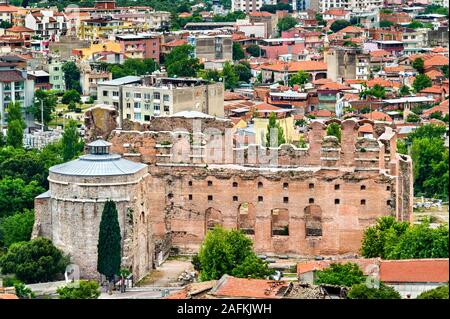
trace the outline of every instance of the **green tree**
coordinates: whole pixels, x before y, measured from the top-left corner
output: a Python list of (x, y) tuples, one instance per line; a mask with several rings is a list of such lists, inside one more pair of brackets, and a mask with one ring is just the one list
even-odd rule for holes
[(19, 148), (23, 147), (23, 132), (26, 127), (25, 122), (23, 119), (22, 113), (21, 106), (19, 102), (10, 102), (7, 107), (8, 117), (7, 121), (8, 123), (8, 127), (6, 139), (6, 143), (11, 146), (15, 148)]
[(253, 45), (249, 45), (246, 49), (246, 52), (252, 56), (253, 57), (260, 57), (261, 55), (261, 49), (258, 45), (254, 44), (251, 44)]
[(97, 271), (101, 274), (105, 275), (109, 281), (112, 281), (113, 277), (119, 273), (121, 261), (121, 236), (116, 205), (113, 201), (109, 200), (105, 203), (102, 214), (99, 231), (98, 247), (98, 252)]
[(432, 85), (432, 80), (425, 74), (418, 74), (415, 79), (413, 83), (413, 87), (415, 91), (415, 92), (419, 92), (425, 88), (433, 86)]
[(399, 90), (399, 95), (402, 96), (409, 96), (411, 92), (410, 91), (409, 87), (405, 85), (403, 85)]
[(236, 61), (241, 60), (245, 58), (245, 54), (243, 48), (242, 50), (242, 46), (238, 42), (234, 42), (233, 45), (233, 53), (232, 51), (233, 60)]
[(385, 20), (381, 20), (380, 23), (380, 28), (388, 28), (394, 25), (394, 23), (390, 21)]
[(15, 293), (19, 299), (31, 299), (35, 298), (35, 294), (32, 291), (32, 290), (26, 287), (24, 283), (19, 282), (14, 285), (15, 291)]
[(59, 296), (59, 299), (97, 299), (100, 295), (100, 288), (99, 284), (95, 281), (91, 280), (81, 280), (77, 282), (77, 286), (73, 283), (63, 287), (59, 287), (56, 292)]
[(170, 76), (187, 77), (191, 77), (196, 75), (201, 68), (201, 66), (198, 59), (192, 57), (194, 52), (194, 47), (186, 44), (175, 48), (166, 56), (164, 64), (169, 75)]
[(51, 241), (45, 238), (39, 237), (27, 242), (21, 242), (12, 244), (5, 255), (0, 258), (0, 267), (3, 274), (14, 274), (21, 281), (28, 283), (32, 283), (53, 281), (59, 277), (64, 271), (69, 262), (68, 258), (63, 255), (61, 251), (54, 246)]
[(373, 88), (367, 89), (366, 89), (360, 92), (359, 95), (361, 99), (365, 99), (369, 96), (377, 99), (381, 99), (385, 98), (385, 94), (386, 94), (385, 88), (377, 84), (372, 87)]
[(338, 263), (332, 263), (329, 267), (317, 272), (315, 280), (315, 284), (325, 284), (343, 286), (350, 287), (356, 284), (364, 283), (365, 279), (364, 274), (357, 264), (353, 263), (346, 263), (342, 264)]
[[(286, 143), (284, 132), (280, 125), (277, 121), (276, 113), (272, 112), (269, 116), (269, 122), (267, 127), (266, 140), (266, 147), (280, 146), (282, 144)], [(277, 138), (277, 141), (275, 141), (275, 138)]]
[[(35, 92), (35, 98), (38, 100), (30, 107), (30, 111), (38, 122), (41, 123), (42, 115), (43, 115), (44, 125), (46, 125), (52, 120), (52, 116), (57, 104), (57, 99), (56, 95), (49, 91), (45, 91), (40, 89)], [(43, 105), (43, 114), (41, 109)]]
[(73, 159), (79, 155), (83, 150), (84, 146), (84, 142), (82, 140), (77, 128), (77, 121), (71, 120), (66, 124), (62, 138), (63, 152), (63, 160), (68, 161)]
[(449, 65), (445, 65), (441, 67), (441, 69), (443, 73), (445, 78), (449, 79)]
[(7, 177), (0, 180), (0, 218), (3, 217), (9, 216), (18, 211), (22, 211), (25, 209), (32, 209), (34, 205), (34, 198), (45, 191), (44, 187), (39, 186), (37, 182), (33, 181), (28, 184), (25, 183), (22, 179), (18, 178)]
[(238, 75), (237, 75), (233, 66), (233, 65), (228, 62), (226, 62), (224, 66), (222, 71), (222, 75), (224, 79), (225, 85), (225, 89), (229, 90), (234, 88), (237, 87), (239, 79)]
[(70, 101), (68, 105), (68, 110), (72, 112), (74, 112), (75, 111), (77, 107), (76, 102), (72, 101)]
[(417, 296), (417, 299), (449, 299), (449, 288), (448, 284), (433, 289), (422, 292), (421, 294)]
[(61, 102), (64, 104), (70, 104), (71, 102), (80, 103), (81, 101), (81, 97), (79, 92), (73, 89), (66, 91), (63, 95)]
[(443, 137), (446, 131), (446, 127), (441, 125), (431, 124), (426, 124), (428, 125), (423, 125), (418, 127), (414, 132), (410, 133), (407, 137), (408, 142), (412, 143), (414, 140), (422, 138), (434, 138), (443, 139)]
[(351, 23), (349, 21), (340, 19), (342, 20), (337, 20), (332, 23), (330, 27), (331, 30), (335, 33), (345, 28), (346, 27), (351, 25)]
[(251, 71), (250, 66), (247, 62), (243, 62), (234, 66), (234, 70), (238, 77), (239, 81), (243, 81), (244, 82), (249, 83), (251, 78), (252, 78), (252, 74)]
[(289, 77), (289, 84), (290, 86), (299, 85), (303, 90), (304, 85), (307, 83), (308, 83), (310, 77), (309, 74), (302, 70), (300, 70), (295, 74)]
[(448, 172), (445, 172), (446, 167), (448, 171), (448, 149), (444, 145), (442, 138), (424, 138), (414, 139), (411, 145), (411, 155), (413, 162), (414, 183), (416, 193), (424, 193), (430, 197), (435, 196), (446, 198), (448, 198), (447, 188), (439, 189), (446, 181), (448, 184)]
[(224, 274), (228, 274), (244, 278), (264, 278), (272, 273), (268, 268), (266, 263), (261, 263), (255, 260), (256, 257), (252, 249), (252, 241), (244, 235), (241, 231), (235, 230), (228, 231), (220, 227), (217, 227), (208, 232), (200, 248), (198, 256), (200, 264), (199, 268), (201, 269), (200, 276), (201, 280), (204, 281), (216, 279), (220, 279)]
[(420, 74), (423, 74), (424, 72), (424, 60), (421, 58), (416, 58), (412, 63), (412, 67), (417, 70)]
[(62, 70), (64, 74), (64, 78), (66, 86), (66, 89), (69, 90), (74, 89), (80, 93), (81, 93), (80, 76), (80, 72), (75, 62), (69, 61), (62, 65)]
[(289, 15), (287, 16), (282, 18), (278, 21), (277, 26), (277, 27), (280, 33), (281, 32), (286, 31), (296, 26), (298, 22), (296, 19)]
[(394, 232), (398, 239), (403, 233), (405, 233), (408, 227), (408, 223), (404, 222), (397, 222), (394, 217), (390, 216), (385, 216), (378, 219), (376, 225), (367, 228), (364, 232), (362, 243), (361, 251), (362, 255), (366, 258), (373, 258), (380, 257), (386, 260), (386, 255), (387, 253), (385, 248), (387, 240), (389, 235), (393, 235), (392, 234), (391, 228)]
[(327, 136), (333, 136), (337, 137), (337, 138), (340, 143), (341, 139), (341, 128), (339, 124), (334, 122), (330, 124), (329, 124), (327, 128)]
[(31, 237), (32, 230), (34, 222), (34, 214), (33, 210), (28, 210), (26, 209), (22, 212), (17, 212), (13, 215), (7, 217), (0, 221), (0, 241), (2, 241), (4, 246), (7, 247), (14, 243), (24, 241), (29, 241)]
[(318, 24), (322, 26), (326, 26), (327, 24), (327, 23), (325, 20), (324, 22), (323, 15), (319, 13), (316, 13), (315, 17), (316, 19)]
[(206, 80), (215, 82), (219, 82), (221, 81), (222, 73), (214, 69), (200, 69), (197, 74), (197, 76)]
[(385, 285), (386, 284), (380, 283), (380, 288), (369, 288), (366, 284), (360, 283), (362, 284), (353, 285), (350, 290), (347, 297), (351, 299), (401, 299), (401, 295), (393, 288)]
[(424, 28), (424, 24), (421, 22), (416, 20), (412, 20), (408, 25), (407, 27), (411, 29), (413, 29)]
[(409, 113), (406, 119), (406, 122), (411, 123), (416, 123), (420, 121), (420, 117), (417, 115), (413, 113)]

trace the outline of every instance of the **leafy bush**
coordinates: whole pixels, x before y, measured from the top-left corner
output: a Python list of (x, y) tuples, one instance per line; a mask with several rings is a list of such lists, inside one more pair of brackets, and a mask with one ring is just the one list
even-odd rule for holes
[(13, 215), (6, 218), (0, 221), (0, 241), (2, 241), (5, 247), (9, 247), (13, 243), (24, 241), (29, 241), (31, 237), (32, 230), (34, 222), (34, 214), (33, 210), (25, 210), (22, 213), (18, 212)]
[(81, 280), (75, 283), (78, 285), (76, 285), (73, 283), (63, 287), (59, 287), (57, 290), (57, 294), (59, 295), (59, 299), (97, 299), (100, 295), (100, 288), (99, 284), (95, 281), (91, 280), (89, 281), (85, 280)]
[(29, 242), (21, 242), (12, 244), (6, 254), (1, 257), (0, 262), (0, 267), (3, 274), (15, 274), (16, 278), (26, 283), (48, 282), (57, 279), (64, 271), (69, 262), (69, 258), (62, 254), (60, 250), (55, 247), (49, 239), (39, 237)]
[(391, 287), (384, 285), (386, 284), (380, 283), (380, 288), (369, 288), (366, 284), (362, 283), (362, 284), (353, 285), (347, 296), (348, 298), (353, 299), (401, 299), (401, 295), (397, 291)]
[(16, 296), (20, 299), (28, 299), (35, 298), (35, 294), (33, 293), (31, 289), (27, 288), (23, 283), (17, 283), (14, 285)]
[(342, 264), (336, 263), (332, 263), (329, 267), (321, 271), (317, 271), (315, 281), (316, 284), (326, 284), (342, 286), (350, 287), (356, 284), (364, 283), (365, 277), (362, 271), (357, 264), (353, 263), (348, 263)]
[(448, 285), (444, 285), (431, 290), (425, 291), (421, 293), (421, 294), (417, 296), (417, 299), (449, 299), (449, 287)]

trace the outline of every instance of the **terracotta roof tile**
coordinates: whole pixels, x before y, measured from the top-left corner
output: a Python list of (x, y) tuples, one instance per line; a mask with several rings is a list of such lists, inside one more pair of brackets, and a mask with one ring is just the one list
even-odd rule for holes
[(11, 32), (33, 32), (35, 31), (31, 29), (23, 26), (13, 26), (13, 27), (6, 29), (6, 31)]
[(437, 70), (436, 70), (433, 69), (429, 71), (425, 73), (428, 77), (433, 80), (439, 77), (443, 77), (444, 75), (443, 73)]
[(384, 282), (449, 282), (449, 258), (445, 259), (426, 259), (404, 260), (384, 260), (380, 262), (380, 280)]
[(187, 42), (187, 41), (183, 39), (178, 39), (180, 40), (175, 40), (165, 43), (164, 46), (171, 47), (175, 47), (180, 46), (188, 43)]
[(0, 82), (17, 82), (25, 80), (22, 76), (20, 71), (15, 70), (8, 70), (4, 71), (0, 71)]
[(355, 26), (348, 26), (344, 28), (337, 32), (342, 33), (360, 33), (364, 31), (363, 29)]
[(380, 121), (391, 122), (393, 121), (391, 117), (387, 114), (382, 112), (376, 111), (366, 114), (362, 114), (361, 116), (372, 120)]
[(424, 67), (436, 66), (440, 66), (449, 65), (449, 59), (446, 57), (442, 55), (436, 55), (424, 61)]
[(297, 72), (301, 70), (306, 71), (323, 71), (327, 70), (327, 66), (325, 63), (316, 61), (295, 61), (297, 62), (283, 63), (278, 63), (266, 65), (261, 67), (262, 69), (276, 71), (285, 71), (286, 69), (290, 72)]
[(443, 87), (439, 86), (433, 86), (431, 87), (427, 87), (420, 91), (420, 93), (424, 93), (439, 94), (443, 93), (444, 91)]
[(315, 270), (322, 270), (329, 267), (331, 264), (336, 263), (344, 264), (345, 263), (355, 263), (359, 265), (364, 274), (370, 273), (370, 267), (368, 266), (374, 265), (378, 265), (380, 261), (378, 258), (362, 258), (358, 259), (349, 259), (327, 260), (315, 261), (301, 262), (297, 264), (297, 273), (300, 274), (306, 273)]

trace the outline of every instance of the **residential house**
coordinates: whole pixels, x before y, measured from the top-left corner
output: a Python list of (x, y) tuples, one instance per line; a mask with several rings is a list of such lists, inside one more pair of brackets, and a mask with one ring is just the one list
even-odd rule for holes
[(138, 34), (124, 34), (116, 35), (116, 40), (120, 45), (122, 55), (123, 54), (128, 58), (136, 58), (143, 59), (150, 58), (157, 62), (161, 61), (160, 60), (160, 47), (161, 37), (159, 34), (142, 33)]
[(295, 74), (302, 70), (309, 74), (311, 80), (316, 80), (320, 79), (327, 78), (327, 66), (325, 63), (316, 61), (297, 61), (288, 63), (282, 62), (277, 62), (264, 65), (261, 66), (262, 76), (263, 83), (267, 83), (284, 82), (284, 84), (287, 84), (290, 76)]

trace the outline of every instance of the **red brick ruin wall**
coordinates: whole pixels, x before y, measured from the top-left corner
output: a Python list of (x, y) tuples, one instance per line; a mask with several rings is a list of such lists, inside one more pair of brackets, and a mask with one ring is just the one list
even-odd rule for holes
[[(306, 256), (358, 253), (364, 228), (375, 223), (377, 217), (388, 215), (396, 216), (400, 220), (410, 220), (412, 209), (412, 166), (410, 158), (397, 155), (395, 134), (382, 134), (388, 129), (374, 123), (374, 139), (358, 138), (358, 128), (368, 121), (357, 122), (347, 119), (341, 123), (342, 139), (340, 143), (336, 138), (326, 136), (326, 124), (313, 122), (307, 136), (308, 147), (303, 149), (287, 145), (281, 146), (270, 169), (260, 161), (259, 150), (270, 158), (269, 150), (253, 145), (243, 149), (222, 150), (223, 141), (229, 138), (224, 134), (193, 136), (191, 127), (184, 132), (152, 131), (129, 131), (113, 130), (108, 139), (113, 143), (112, 152), (122, 154), (125, 158), (149, 164), (149, 175), (145, 181), (149, 203), (149, 217), (156, 246), (171, 246), (183, 253), (196, 253), (208, 229), (216, 225), (243, 230), (253, 239), (256, 252)], [(192, 142), (198, 146), (191, 149)], [(241, 165), (221, 165), (235, 163)], [(217, 158), (211, 155), (220, 154)]]

